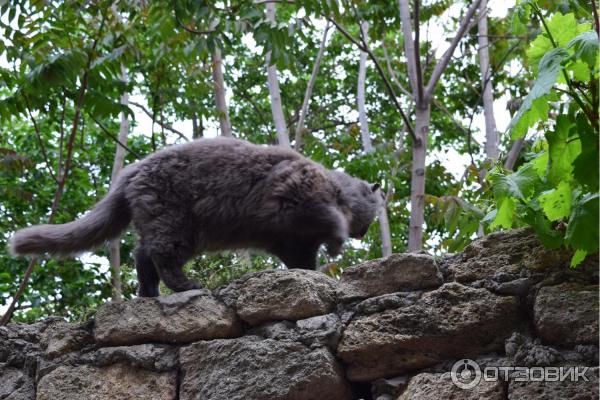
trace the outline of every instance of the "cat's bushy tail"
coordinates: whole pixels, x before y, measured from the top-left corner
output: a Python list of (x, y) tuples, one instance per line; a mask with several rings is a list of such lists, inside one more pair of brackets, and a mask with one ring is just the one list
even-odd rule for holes
[(117, 237), (122, 231), (126, 229), (131, 219), (131, 212), (124, 191), (124, 179), (120, 179), (109, 193), (88, 212), (78, 220), (64, 224), (50, 225), (36, 225), (17, 231), (10, 240), (9, 245), (12, 255), (40, 255), (46, 253), (57, 255), (70, 255), (94, 248), (102, 244), (107, 240)]

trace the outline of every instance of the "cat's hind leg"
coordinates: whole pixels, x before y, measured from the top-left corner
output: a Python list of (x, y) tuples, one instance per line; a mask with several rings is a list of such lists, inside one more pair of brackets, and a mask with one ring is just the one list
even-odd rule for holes
[(141, 242), (135, 250), (134, 255), (139, 285), (138, 294), (141, 297), (154, 297), (159, 296), (159, 276), (152, 260), (148, 254), (145, 246)]
[(319, 244), (312, 242), (305, 242), (294, 240), (290, 240), (288, 241), (282, 241), (273, 245), (269, 250), (281, 260), (286, 266), (289, 269), (297, 268), (314, 270), (317, 265), (317, 255)]
[(199, 284), (188, 278), (182, 270), (183, 266), (187, 260), (187, 258), (183, 258), (172, 255), (167, 256), (156, 253), (152, 253), (151, 257), (160, 278), (168, 288), (176, 292), (180, 292), (194, 289), (198, 289), (202, 288)]

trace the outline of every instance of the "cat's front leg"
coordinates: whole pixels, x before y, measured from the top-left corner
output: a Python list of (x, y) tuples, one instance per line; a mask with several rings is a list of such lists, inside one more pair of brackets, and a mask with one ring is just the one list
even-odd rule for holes
[(341, 254), (345, 240), (345, 239), (341, 237), (337, 237), (335, 238), (329, 239), (325, 244), (326, 246), (328, 255), (332, 257), (335, 257)]

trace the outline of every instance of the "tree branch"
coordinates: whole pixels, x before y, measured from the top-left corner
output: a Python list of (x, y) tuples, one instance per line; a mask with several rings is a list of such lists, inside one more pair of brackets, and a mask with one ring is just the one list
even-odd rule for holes
[(414, 57), (416, 74), (417, 88), (417, 98), (422, 101), (423, 98), (423, 93), (422, 70), (420, 58), (420, 19), (419, 14), (420, 4), (420, 0), (414, 0), (414, 22), (415, 36), (413, 45), (414, 49)]
[(116, 137), (98, 120), (91, 114), (88, 112), (88, 116), (100, 127), (101, 131), (118, 145), (120, 146), (129, 153), (138, 159), (138, 160), (142, 158), (141, 156), (131, 149), (125, 144), (123, 143)]
[(295, 131), (295, 139), (294, 148), (296, 151), (300, 151), (302, 144), (302, 135), (305, 128), (304, 123), (308, 110), (309, 103), (313, 90), (316, 79), (325, 50), (328, 32), (331, 27), (330, 21), (327, 21), (323, 34), (320, 46), (307, 86)]
[(210, 27), (209, 30), (204, 31), (200, 31), (190, 28), (186, 25), (183, 22), (180, 18), (177, 12), (176, 1), (174, 0), (172, 2), (172, 6), (176, 22), (181, 28), (190, 33), (197, 35), (208, 35), (215, 32), (215, 28), (218, 23), (213, 26)]
[[(278, 79), (277, 66), (271, 63), (271, 50), (266, 55), (267, 82), (269, 91), (272, 115), (277, 137), (278, 145), (285, 147), (291, 147), (282, 105), (281, 93)], [(273, 3), (266, 3), (266, 16), (269, 21), (274, 24), (275, 22), (276, 5)]]
[(508, 170), (513, 170), (521, 150), (524, 142), (524, 138), (514, 141), (508, 154), (506, 160), (504, 164), (504, 168)]
[(50, 167), (50, 164), (46, 149), (41, 138), (41, 133), (38, 125), (36, 120), (31, 111), (29, 103), (28, 98), (25, 94), (24, 96), (25, 104), (30, 118), (32, 122), (38, 143), (46, 165), (46, 167), (50, 176), (54, 181), (54, 182), (58, 184), (58, 180)]
[(384, 57), (386, 62), (386, 66), (388, 70), (388, 74), (389, 74), (392, 80), (401, 92), (407, 96), (407, 97), (412, 98), (413, 96), (400, 82), (395, 72), (392, 67), (390, 58), (385, 44), (382, 40), (382, 48), (384, 55)]
[(429, 99), (432, 95), (436, 85), (446, 67), (447, 67), (458, 44), (463, 37), (478, 7), (480, 0), (474, 0), (469, 7), (464, 18), (463, 19), (460, 24), (456, 34), (449, 47), (435, 66), (424, 93), (425, 99)]
[[(163, 128), (173, 133), (174, 133), (186, 141), (190, 141), (189, 140), (183, 133), (162, 121), (153, 121)], [(153, 113), (149, 111), (146, 107), (141, 104), (135, 102), (129, 101), (129, 105), (132, 105), (142, 110), (149, 117), (154, 119), (153, 115), (155, 115)]]
[(355, 39), (340, 25), (334, 19), (329, 19), (336, 27), (339, 32), (359, 48), (367, 53), (374, 64), (379, 74), (382, 79), (387, 90), (402, 118), (412, 139), (414, 144), (420, 143), (420, 139), (417, 138), (407, 116), (404, 112), (398, 100), (394, 90), (386, 76), (377, 59), (370, 49), (363, 43), (362, 45)]
[(591, 0), (593, 16), (594, 16), (594, 26), (597, 34), (600, 38), (600, 23), (599, 19), (598, 12), (595, 0)]
[(404, 47), (407, 60), (407, 68), (410, 85), (412, 89), (414, 99), (418, 104), (420, 100), (417, 96), (419, 92), (418, 89), (417, 73), (416, 72), (415, 45), (412, 34), (411, 17), (408, 0), (398, 0), (400, 12), (401, 26), (404, 38)]

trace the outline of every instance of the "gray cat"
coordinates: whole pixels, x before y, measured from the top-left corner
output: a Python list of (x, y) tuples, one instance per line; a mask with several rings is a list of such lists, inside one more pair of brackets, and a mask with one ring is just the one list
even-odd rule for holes
[(280, 147), (259, 146), (237, 139), (218, 138), (199, 140), (161, 150), (124, 169), (108, 194), (93, 209), (78, 220), (60, 225), (37, 225), (18, 231), (10, 241), (11, 253), (18, 255), (52, 254), (70, 255), (99, 246), (109, 239), (117, 237), (132, 221), (140, 239), (135, 252), (135, 262), (138, 275), (140, 296), (158, 296), (159, 278), (173, 291), (183, 291), (199, 287), (182, 272), (182, 266), (195, 255), (203, 251), (250, 248), (262, 249), (280, 258), (288, 268), (315, 269), (318, 247), (326, 243), (329, 254), (338, 255), (347, 237), (361, 238), (367, 231), (383, 203), (383, 197), (378, 184), (372, 185), (341, 172), (329, 170), (292, 150)]

